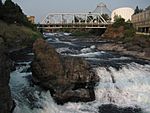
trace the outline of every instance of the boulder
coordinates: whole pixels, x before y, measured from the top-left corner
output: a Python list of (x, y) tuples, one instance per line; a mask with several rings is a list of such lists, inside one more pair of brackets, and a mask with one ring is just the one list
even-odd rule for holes
[(10, 74), (11, 62), (9, 58), (8, 57), (5, 47), (3, 39), (0, 36), (0, 113), (10, 113), (13, 107), (13, 102), (11, 98), (11, 94), (9, 84)]
[(59, 54), (57, 53), (53, 47), (52, 47), (47, 43), (43, 40), (42, 39), (38, 39), (34, 44), (33, 46), (33, 50), (35, 54), (35, 57), (33, 62), (32, 63), (32, 73), (34, 82), (38, 83), (39, 84), (43, 87), (47, 89), (53, 89), (54, 85), (55, 87), (57, 83), (56, 82), (58, 78), (62, 77), (63, 74), (64, 76), (64, 71)]
[(121, 107), (116, 106), (118, 105), (108, 104), (104, 104), (106, 105), (101, 105), (99, 108), (99, 113), (142, 113), (143, 112), (141, 108), (137, 107), (132, 107), (134, 108), (130, 107), (123, 107), (125, 108)]
[(95, 83), (99, 81), (99, 78), (95, 74), (91, 68), (88, 62), (81, 58), (71, 57), (63, 57), (58, 54), (53, 47), (48, 44), (48, 43), (41, 39), (39, 39), (34, 43), (33, 48), (33, 50), (35, 54), (35, 57), (32, 63), (32, 67), (33, 81), (41, 86), (46, 89), (50, 90), (52, 95), (54, 99), (58, 104), (62, 104), (69, 101), (76, 101), (74, 102), (81, 101), (91, 101), (95, 99), (94, 89)]

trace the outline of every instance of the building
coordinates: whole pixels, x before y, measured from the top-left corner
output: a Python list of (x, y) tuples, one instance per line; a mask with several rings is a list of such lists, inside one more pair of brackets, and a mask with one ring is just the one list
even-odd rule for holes
[(134, 14), (134, 10), (132, 8), (126, 7), (122, 7), (124, 8), (119, 8), (114, 10), (111, 15), (111, 19), (113, 23), (114, 22), (114, 18), (116, 15), (120, 16), (125, 19), (125, 21), (131, 20), (131, 16)]
[(106, 4), (105, 4), (101, 2), (101, 3), (98, 4), (96, 8), (92, 13), (100, 13), (102, 15), (103, 14), (107, 14), (110, 18), (111, 14), (111, 11), (107, 8)]
[(137, 14), (132, 15), (132, 22), (135, 29), (139, 32), (146, 33), (150, 33), (150, 10), (146, 10), (142, 12)]
[(33, 25), (35, 22), (35, 16), (27, 16), (29, 22), (30, 21)]

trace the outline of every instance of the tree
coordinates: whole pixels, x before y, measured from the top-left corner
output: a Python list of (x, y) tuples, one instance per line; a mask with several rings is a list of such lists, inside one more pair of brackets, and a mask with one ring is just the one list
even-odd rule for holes
[(125, 19), (123, 18), (119, 15), (115, 15), (114, 18), (113, 28), (114, 27), (118, 28), (118, 27), (126, 25), (125, 24)]
[(3, 15), (3, 5), (2, 0), (0, 0), (0, 19), (2, 19)]
[(114, 22), (123, 21), (124, 23), (125, 19), (120, 16), (122, 15), (115, 15), (114, 18)]
[(8, 23), (15, 23), (23, 25), (30, 27), (31, 27), (31, 25), (26, 16), (22, 11), (22, 10), (19, 5), (14, 3), (14, 2), (11, 1), (13, 0), (6, 0), (3, 6), (3, 15), (2, 20), (6, 21)]
[(0, 0), (0, 9), (3, 5), (2, 0)]

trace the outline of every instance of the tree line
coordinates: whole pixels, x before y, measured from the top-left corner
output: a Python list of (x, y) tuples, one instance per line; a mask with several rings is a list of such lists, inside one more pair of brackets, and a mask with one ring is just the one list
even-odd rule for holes
[(13, 24), (23, 25), (25, 26), (32, 27), (33, 25), (28, 21), (27, 17), (23, 12), (19, 5), (14, 3), (12, 0), (6, 0), (3, 4), (2, 0), (0, 0), (0, 20), (2, 20), (6, 22), (6, 23)]

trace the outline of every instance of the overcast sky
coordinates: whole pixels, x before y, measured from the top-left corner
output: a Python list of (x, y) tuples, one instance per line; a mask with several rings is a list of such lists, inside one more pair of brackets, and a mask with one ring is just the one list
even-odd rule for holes
[(111, 11), (117, 8), (122, 7), (130, 7), (134, 9), (138, 4), (139, 8), (144, 8), (150, 5), (150, 0), (12, 0), (16, 3), (20, 5), (23, 11), (26, 15), (34, 15), (36, 18), (36, 22), (40, 22), (41, 21), (43, 17), (47, 15), (47, 13), (52, 12), (91, 12), (96, 8), (97, 4), (99, 4), (101, 2), (105, 3), (107, 6)]

